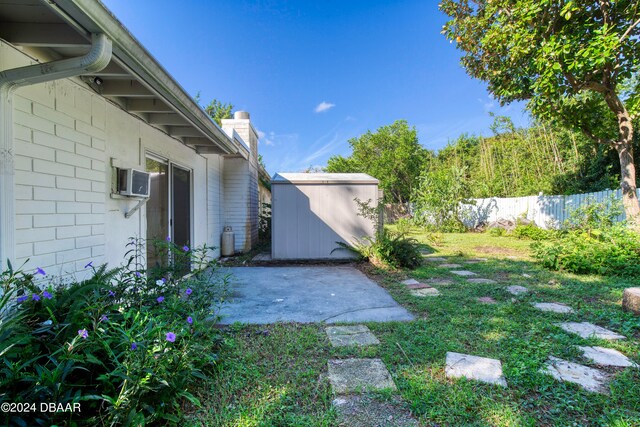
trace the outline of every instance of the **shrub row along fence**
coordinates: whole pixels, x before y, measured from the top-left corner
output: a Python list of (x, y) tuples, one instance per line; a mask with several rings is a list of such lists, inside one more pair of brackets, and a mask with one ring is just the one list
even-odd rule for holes
[[(582, 206), (594, 203), (604, 202), (611, 199), (622, 200), (622, 194), (620, 189), (616, 190), (607, 190), (598, 192), (572, 195), (543, 195), (508, 198), (489, 198), (473, 199), (476, 204), (464, 204), (461, 213), (463, 223), (470, 229), (502, 219), (506, 219), (514, 221), (519, 218), (526, 218), (542, 228), (547, 229), (559, 228), (569, 217), (572, 211)], [(625, 214), (618, 216), (619, 221), (624, 220)], [(636, 191), (640, 198), (640, 188)]]

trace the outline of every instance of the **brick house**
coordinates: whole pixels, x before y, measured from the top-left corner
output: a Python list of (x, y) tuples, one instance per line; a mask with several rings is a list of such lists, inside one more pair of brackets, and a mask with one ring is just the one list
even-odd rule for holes
[[(41, 267), (51, 273), (85, 275), (87, 262), (120, 264), (129, 237), (172, 238), (177, 244), (220, 246), (221, 233), (225, 225), (233, 226), (236, 251), (248, 251), (256, 241), (258, 221), (258, 177), (261, 172), (257, 151), (258, 137), (247, 112), (238, 112), (219, 128), (169, 74), (100, 2), (92, 0), (21, 0), (0, 3), (0, 260), (3, 269), (8, 258), (17, 266), (29, 259), (26, 269)], [(142, 182), (142, 195), (125, 190)]]

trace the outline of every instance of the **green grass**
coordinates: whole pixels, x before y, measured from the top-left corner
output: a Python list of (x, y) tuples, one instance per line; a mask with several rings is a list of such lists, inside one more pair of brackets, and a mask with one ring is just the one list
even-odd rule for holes
[[(325, 376), (328, 358), (379, 357), (386, 363), (398, 387), (398, 392), (423, 425), (474, 426), (640, 426), (640, 369), (609, 370), (614, 375), (608, 396), (590, 393), (572, 385), (558, 382), (538, 372), (549, 355), (589, 365), (576, 350), (576, 345), (598, 345), (618, 349), (640, 363), (640, 318), (621, 311), (620, 304), (623, 288), (638, 285), (638, 278), (608, 278), (597, 276), (580, 276), (548, 271), (537, 266), (529, 257), (529, 241), (483, 234), (444, 234), (440, 246), (435, 246), (433, 256), (445, 256), (455, 263), (474, 257), (489, 258), (485, 263), (462, 265), (483, 277), (498, 280), (498, 284), (470, 284), (429, 262), (413, 271), (383, 272), (365, 265), (364, 270), (416, 316), (414, 322), (372, 323), (367, 324), (380, 341), (381, 345), (362, 348), (331, 348), (321, 325), (278, 324), (261, 327), (234, 327), (224, 331), (228, 344), (222, 352), (217, 377), (203, 395), (204, 407), (193, 418), (206, 425), (237, 426), (335, 426), (335, 414), (331, 407), (332, 394)], [(448, 350), (501, 359), (509, 387), (505, 389), (472, 381), (447, 379), (444, 373), (445, 355)], [(588, 321), (624, 334), (629, 339), (615, 342), (583, 338), (566, 333), (553, 324), (560, 321)], [(423, 279), (438, 277), (451, 279), (455, 284), (439, 287), (441, 296), (433, 298), (414, 298), (399, 281), (408, 277)], [(564, 302), (575, 309), (575, 314), (543, 313), (530, 306), (534, 302)], [(503, 288), (514, 283), (527, 287), (533, 291), (514, 300)], [(499, 304), (485, 306), (475, 300), (482, 296), (492, 296)], [(425, 236), (414, 233), (415, 237), (425, 242)], [(522, 272), (533, 276), (525, 279)]]

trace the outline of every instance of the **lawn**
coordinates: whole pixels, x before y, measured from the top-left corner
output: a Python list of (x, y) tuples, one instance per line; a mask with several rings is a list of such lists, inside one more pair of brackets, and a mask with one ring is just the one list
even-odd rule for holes
[[(420, 234), (413, 235), (434, 250), (433, 256), (448, 257), (452, 264), (481, 256), (488, 261), (464, 266), (483, 277), (496, 280), (498, 284), (471, 284), (432, 263), (426, 263), (413, 271), (385, 272), (364, 264), (360, 267), (417, 317), (414, 322), (366, 323), (380, 341), (380, 345), (361, 348), (332, 348), (321, 325), (278, 324), (260, 327), (234, 326), (222, 331), (227, 343), (222, 350), (215, 380), (202, 396), (204, 408), (191, 415), (194, 422), (224, 426), (336, 426), (336, 415), (331, 406), (333, 396), (326, 376), (328, 359), (354, 357), (381, 358), (389, 369), (407, 408), (426, 426), (640, 426), (640, 369), (606, 369), (614, 374), (609, 395), (589, 393), (576, 386), (560, 382), (538, 372), (550, 355), (588, 365), (575, 346), (596, 345), (617, 349), (640, 363), (640, 318), (621, 311), (620, 304), (623, 288), (638, 285), (638, 280), (575, 275), (548, 271), (536, 265), (529, 256), (530, 241), (470, 233), (443, 235), (437, 247)], [(445, 354), (449, 351), (500, 359), (508, 385), (506, 389), (472, 381), (447, 379), (444, 372)], [(562, 321), (588, 321), (628, 336), (624, 341), (587, 340), (565, 332), (553, 324)], [(455, 283), (438, 287), (441, 296), (416, 298), (399, 282), (409, 277), (418, 279), (447, 278)], [(537, 311), (531, 302), (561, 302), (574, 307), (574, 314), (559, 314)], [(515, 298), (503, 289), (509, 285), (526, 285), (532, 292)], [(492, 297), (498, 304), (481, 304), (477, 297)], [(392, 399), (390, 392), (373, 396), (378, 399)]]

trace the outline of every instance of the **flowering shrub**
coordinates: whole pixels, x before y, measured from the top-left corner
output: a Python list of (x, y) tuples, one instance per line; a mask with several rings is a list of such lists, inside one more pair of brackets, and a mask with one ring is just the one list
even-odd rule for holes
[(209, 249), (205, 247), (188, 251), (193, 271), (187, 276), (151, 277), (142, 268), (140, 241), (133, 239), (125, 267), (109, 270), (104, 266), (86, 265), (94, 272), (89, 279), (64, 286), (58, 285), (41, 268), (32, 273), (9, 268), (0, 275), (3, 293), (0, 301), (0, 402), (29, 403), (52, 402), (57, 404), (80, 403), (81, 412), (25, 412), (9, 414), (10, 424), (29, 425), (71, 424), (78, 421), (109, 425), (141, 425), (147, 423), (174, 423), (179, 421), (186, 404), (198, 406), (200, 401), (190, 391), (196, 383), (206, 378), (216, 361), (217, 335), (210, 322), (215, 321), (215, 302), (224, 298), (227, 280), (206, 256)]

